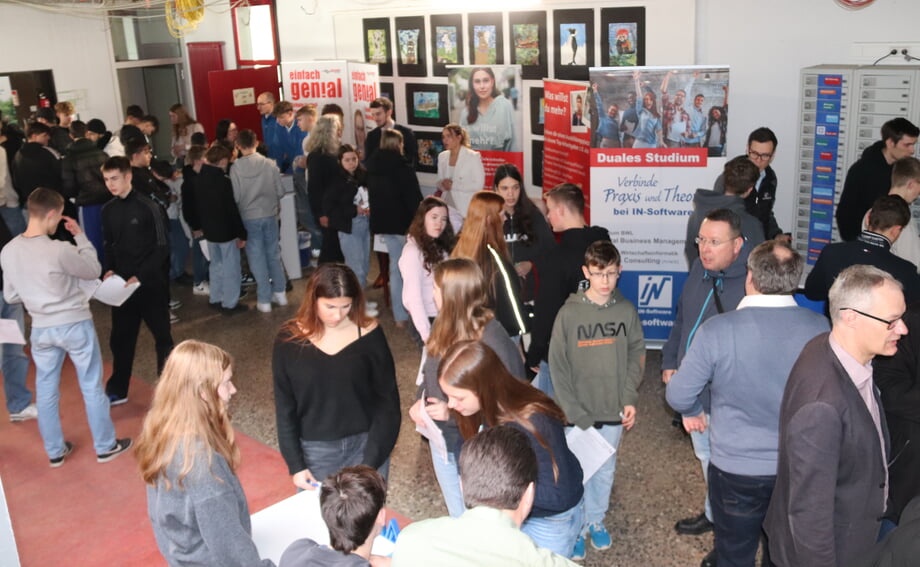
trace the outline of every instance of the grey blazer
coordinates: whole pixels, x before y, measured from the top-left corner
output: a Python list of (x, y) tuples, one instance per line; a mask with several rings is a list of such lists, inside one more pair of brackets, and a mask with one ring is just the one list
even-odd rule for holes
[[(781, 406), (778, 471), (775, 487), (764, 525), (769, 540), (771, 560), (779, 567), (837, 567), (872, 547), (876, 540), (885, 506), (883, 499), (886, 479), (886, 466), (873, 420), (856, 387), (831, 349), (826, 332), (810, 341), (804, 348), (790, 374)], [(888, 433), (884, 417), (881, 421), (887, 455)], [(877, 388), (874, 395), (884, 416)]]

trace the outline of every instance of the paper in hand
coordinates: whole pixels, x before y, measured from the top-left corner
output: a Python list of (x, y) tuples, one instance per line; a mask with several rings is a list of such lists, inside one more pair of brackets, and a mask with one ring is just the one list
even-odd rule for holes
[(25, 339), (17, 321), (13, 319), (0, 319), (0, 343), (5, 344), (16, 344), (25, 345), (26, 343)]
[[(425, 427), (416, 424), (416, 431), (426, 437), (435, 449), (437, 453), (442, 459), (445, 464), (449, 463), (448, 457), (448, 453), (444, 436), (441, 430), (437, 426), (424, 408), (419, 412)], [(423, 391), (421, 400), (425, 400), (425, 392)]]
[(137, 282), (127, 285), (125, 280), (121, 277), (114, 274), (106, 279), (98, 286), (93, 294), (94, 298), (103, 303), (114, 306), (120, 306), (132, 295), (141, 284)]
[(586, 483), (609, 458), (614, 455), (616, 449), (610, 445), (593, 426), (584, 431), (576, 426), (569, 428), (565, 436), (569, 448), (579, 461), (583, 471), (583, 482)]

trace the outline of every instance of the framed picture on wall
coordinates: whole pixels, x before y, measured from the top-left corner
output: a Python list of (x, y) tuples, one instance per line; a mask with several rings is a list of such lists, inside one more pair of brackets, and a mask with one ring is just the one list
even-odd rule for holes
[(413, 17), (395, 17), (397, 46), (397, 71), (400, 76), (427, 77), (427, 67), (424, 16), (415, 16)]
[(554, 66), (554, 78), (574, 80), (588, 80), (588, 68), (594, 66), (594, 9), (589, 9), (553, 10), (553, 23), (555, 35)]
[(446, 65), (464, 64), (462, 29), (462, 15), (430, 15), (430, 27), (429, 31), (432, 54), (432, 72), (434, 76), (448, 76)]
[(442, 141), (441, 132), (414, 131), (418, 144), (418, 158), (416, 168), (417, 172), (437, 173), (437, 165), (438, 155), (445, 149)]
[(504, 54), (502, 26), (502, 13), (479, 13), (468, 15), (468, 32), (470, 55), (470, 61), (473, 66), (504, 64)]
[(542, 11), (532, 12), (513, 12), (509, 14), (509, 33), (511, 49), (511, 63), (522, 65), (522, 79), (541, 79), (547, 76), (548, 64), (548, 51), (546, 27), (546, 12)]
[(532, 134), (544, 136), (544, 111), (545, 107), (544, 98), (544, 90), (541, 85), (540, 87), (530, 87), (529, 97), (530, 111), (530, 121)]
[(396, 100), (395, 97), (395, 90), (394, 83), (390, 82), (381, 82), (380, 84), (379, 97), (390, 99), (389, 100), (394, 103), (393, 113), (393, 117), (394, 121), (399, 122), (399, 120), (397, 117), (397, 109), (395, 105)]
[(601, 65), (605, 67), (616, 66), (645, 66), (645, 7), (628, 7), (626, 8), (602, 8), (600, 13), (601, 23)]
[(543, 174), (544, 152), (544, 141), (540, 140), (532, 140), (531, 151), (531, 177), (534, 185), (542, 187), (543, 185)]
[(393, 72), (390, 32), (390, 18), (363, 19), (363, 36), (365, 61), (369, 63), (375, 63), (379, 65), (379, 75), (392, 76)]
[(406, 103), (406, 120), (409, 124), (429, 126), (444, 126), (449, 122), (448, 107), (448, 90), (446, 84), (431, 84), (407, 83), (405, 87)]

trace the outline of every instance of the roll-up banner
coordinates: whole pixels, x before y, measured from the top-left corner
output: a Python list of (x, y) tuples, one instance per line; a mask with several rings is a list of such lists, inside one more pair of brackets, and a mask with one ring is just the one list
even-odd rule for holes
[(591, 68), (589, 92), (592, 109), (597, 109), (596, 128), (591, 133), (590, 168), (592, 223), (607, 228), (622, 257), (623, 272), (619, 284), (621, 291), (635, 303), (640, 315), (648, 344), (657, 347), (666, 340), (673, 324), (678, 300), (688, 269), (683, 251), (688, 217), (692, 211), (695, 191), (700, 188), (710, 189), (724, 167), (728, 118), (729, 71), (727, 67), (637, 67)]

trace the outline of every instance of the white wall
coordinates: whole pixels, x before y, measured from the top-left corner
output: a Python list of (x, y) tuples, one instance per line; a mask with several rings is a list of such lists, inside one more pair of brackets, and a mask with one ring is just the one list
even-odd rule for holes
[(7, 72), (49, 69), (53, 71), (57, 91), (86, 90), (85, 104), (76, 108), (82, 119), (101, 118), (110, 129), (116, 129), (121, 124), (107, 39), (108, 32), (102, 20), (79, 18), (0, 3), (0, 22), (4, 23), (0, 37), (0, 72)]
[[(768, 126), (778, 135), (779, 147), (773, 165), (779, 179), (776, 216), (781, 227), (789, 232), (793, 222), (793, 200), (798, 113), (799, 69), (819, 64), (870, 64), (886, 52), (880, 47), (876, 56), (860, 56), (854, 52), (854, 44), (869, 42), (894, 43), (917, 42), (916, 22), (920, 20), (920, 3), (915, 0), (878, 0), (871, 6), (855, 11), (842, 8), (832, 0), (697, 0), (697, 64), (729, 64), (731, 68), (729, 156), (743, 153), (748, 132), (759, 126)], [(902, 58), (887, 58), (884, 64), (906, 64)]]

